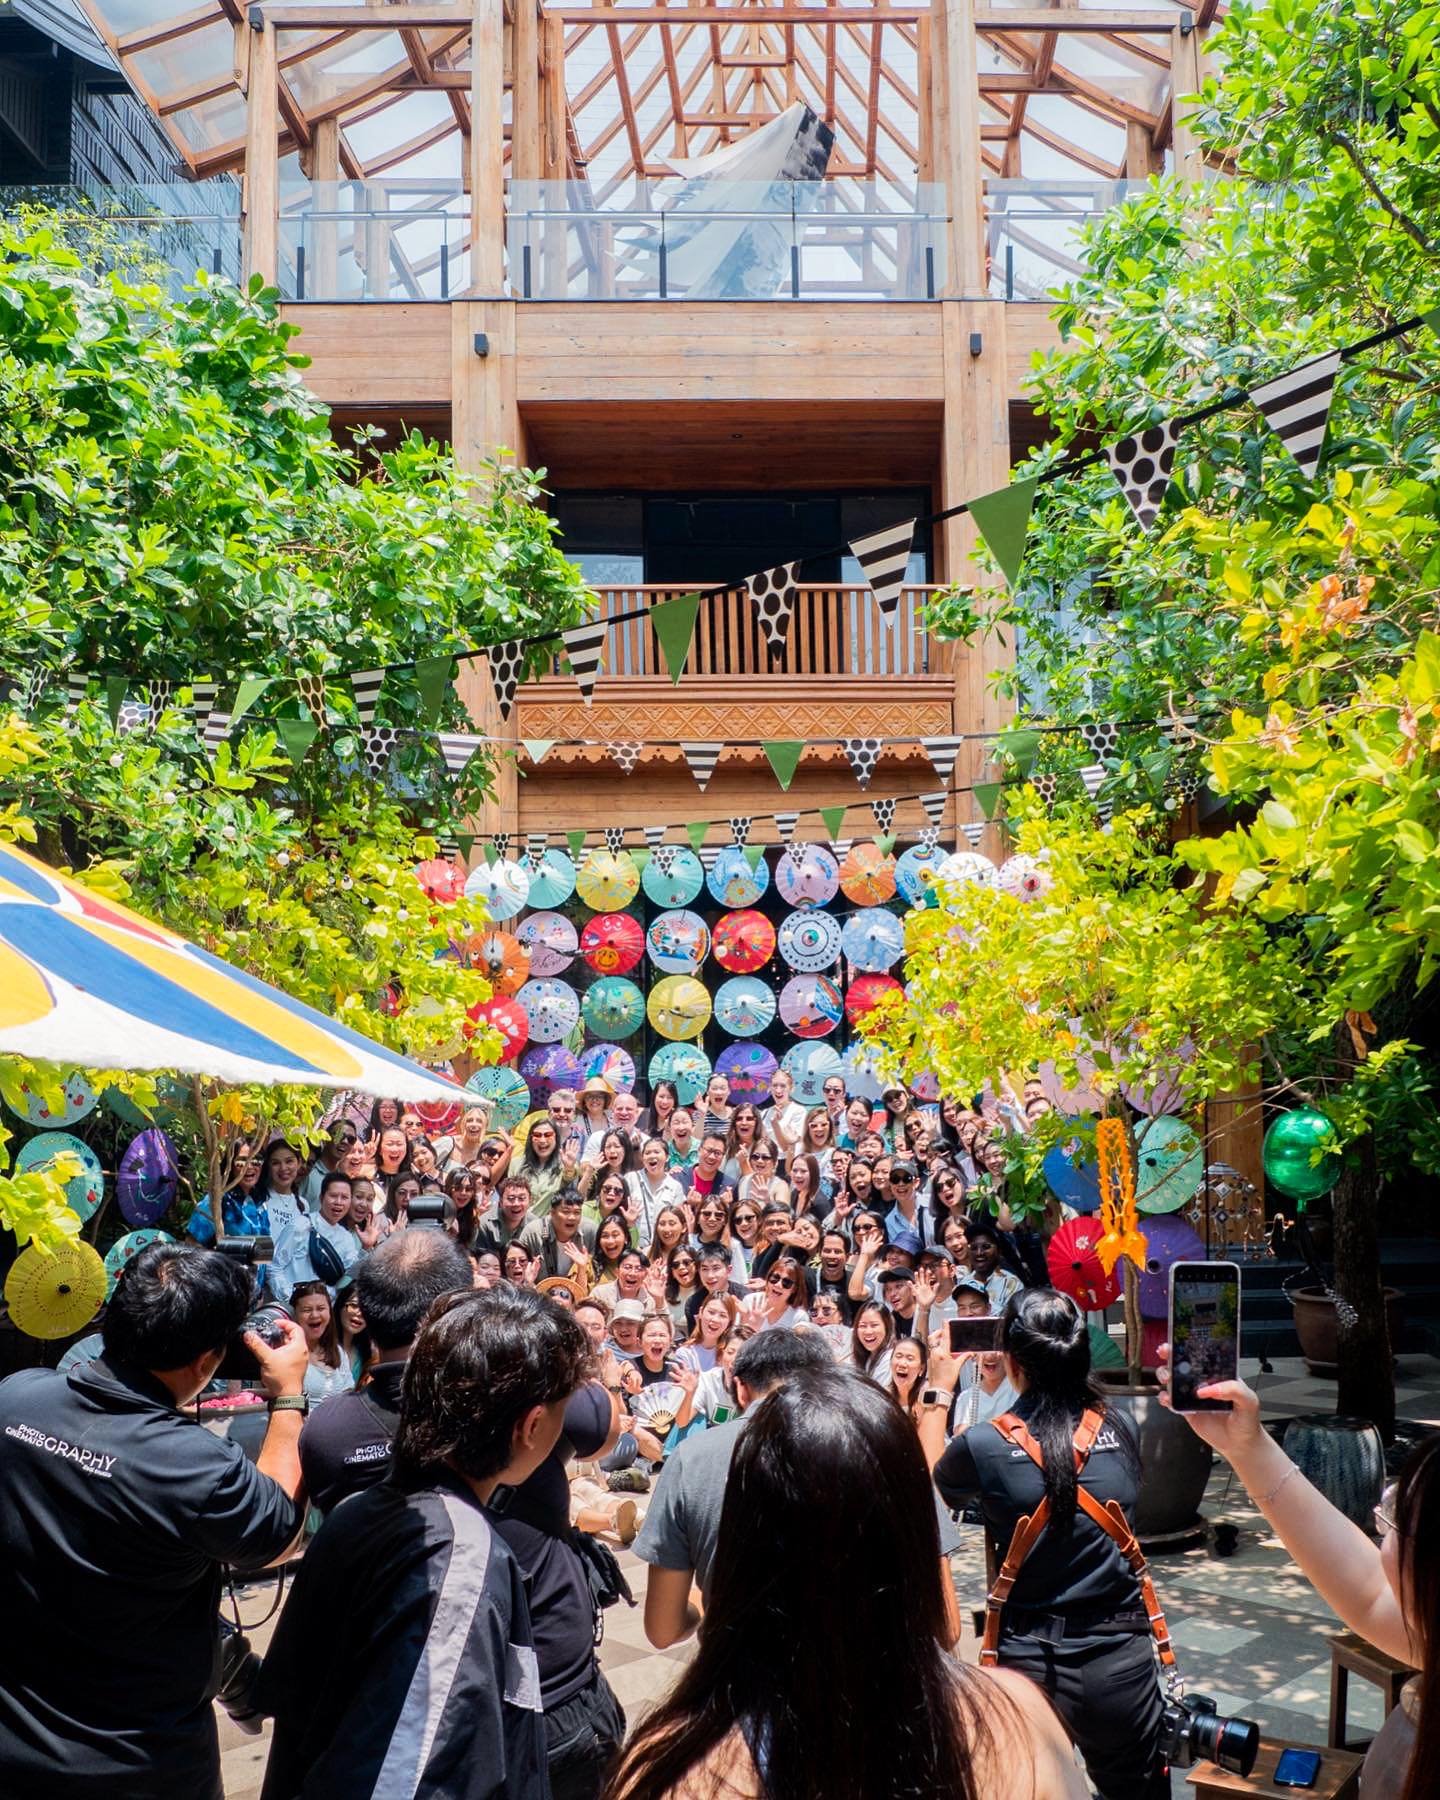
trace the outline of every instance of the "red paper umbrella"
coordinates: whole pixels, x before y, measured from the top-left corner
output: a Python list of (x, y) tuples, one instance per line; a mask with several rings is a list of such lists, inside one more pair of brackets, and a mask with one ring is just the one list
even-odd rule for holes
[[(529, 1022), (525, 1010), (515, 998), (497, 997), (485, 1002), (477, 1002), (468, 1009), (468, 1016), (477, 1022), (492, 1026), (501, 1036), (503, 1044), (501, 1060), (510, 1063), (524, 1050), (529, 1036)], [(473, 1027), (465, 1035), (473, 1037)]]
[(745, 909), (724, 914), (716, 923), (712, 937), (712, 953), (720, 966), (733, 973), (742, 974), (753, 973), (770, 960), (776, 948), (776, 932), (771, 922), (759, 910)]
[(887, 993), (904, 994), (903, 984), (894, 977), (886, 974), (866, 974), (858, 977), (850, 983), (845, 1002), (846, 1015), (852, 1026), (872, 1010)]
[(1065, 1222), (1051, 1239), (1047, 1249), (1047, 1266), (1054, 1287), (1072, 1297), (1087, 1311), (1100, 1311), (1117, 1299), (1121, 1290), (1121, 1275), (1118, 1261), (1112, 1273), (1106, 1273), (1095, 1248), (1104, 1230), (1096, 1218), (1080, 1217)]
[(585, 962), (598, 973), (603, 975), (627, 973), (638, 965), (644, 953), (645, 939), (642, 925), (630, 914), (620, 912), (601, 914), (591, 919), (580, 936), (580, 949)]
[(463, 896), (467, 872), (458, 862), (438, 857), (421, 862), (413, 872), (425, 892), (431, 899), (443, 902), (455, 901)]

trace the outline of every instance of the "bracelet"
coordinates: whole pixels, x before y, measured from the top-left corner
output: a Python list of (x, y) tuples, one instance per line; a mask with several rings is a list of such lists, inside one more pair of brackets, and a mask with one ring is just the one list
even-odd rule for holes
[(1297, 1465), (1292, 1462), (1276, 1484), (1268, 1493), (1254, 1497), (1258, 1506), (1265, 1506), (1272, 1504), (1289, 1481), (1295, 1476), (1301, 1473)]
[(301, 1395), (281, 1395), (270, 1398), (267, 1402), (268, 1410), (272, 1415), (278, 1411), (295, 1411), (307, 1414), (309, 1406), (308, 1397)]

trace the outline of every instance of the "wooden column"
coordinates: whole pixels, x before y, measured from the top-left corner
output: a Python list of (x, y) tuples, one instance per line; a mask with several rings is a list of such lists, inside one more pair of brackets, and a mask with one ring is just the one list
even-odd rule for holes
[[(339, 120), (332, 117), (317, 121), (313, 127), (308, 172), (311, 181), (319, 190), (314, 196), (317, 210), (328, 215), (338, 211), (339, 159)], [(312, 238), (313, 278), (307, 283), (308, 297), (320, 300), (338, 299), (338, 218), (316, 219)]]
[(943, 0), (943, 31), (932, 38), (932, 54), (940, 73), (935, 89), (943, 116), (935, 122), (936, 149), (944, 155), (943, 167), (949, 202), (949, 294), (966, 299), (979, 299), (986, 293), (986, 265), (984, 227), (983, 176), (980, 147), (980, 101), (974, 0)]
[(1126, 125), (1125, 172), (1126, 180), (1144, 182), (1155, 172), (1157, 161), (1152, 142), (1150, 127), (1139, 121), (1129, 120)]
[[(1005, 485), (1010, 475), (1006, 308), (1003, 301), (964, 301), (942, 303), (944, 406), (940, 504), (943, 509)], [(1011, 716), (1009, 704), (997, 698), (986, 677), (1012, 660), (1008, 633), (1004, 644), (997, 639), (938, 647), (954, 676), (953, 729), (957, 732), (998, 732)], [(1000, 578), (983, 574), (972, 561), (976, 534), (968, 514), (941, 523), (942, 580), (992, 584)], [(983, 741), (964, 746), (955, 769), (959, 786), (991, 777)], [(955, 796), (955, 827), (979, 815), (969, 795)], [(987, 848), (996, 855), (1001, 847), (998, 831), (987, 833)]]
[(1201, 35), (1193, 23), (1193, 15), (1185, 15), (1192, 20), (1189, 31), (1178, 25), (1171, 32), (1171, 136), (1175, 173), (1187, 182), (1197, 184), (1203, 179), (1204, 162), (1199, 143), (1192, 128), (1181, 119), (1187, 109), (1183, 98), (1196, 94), (1201, 86), (1200, 63)]
[[(542, 63), (540, 97), (541, 131), (541, 158), (540, 179), (550, 185), (546, 199), (552, 208), (560, 206), (567, 192), (567, 144), (564, 21), (545, 14), (541, 23)], [(546, 218), (541, 233), (543, 273), (536, 272), (537, 291), (547, 298), (562, 298), (567, 290), (568, 229), (563, 217)]]
[(476, 296), (499, 297), (503, 290), (504, 264), (504, 153), (502, 107), (504, 88), (504, 41), (502, 0), (474, 0), (471, 47), (470, 98), (471, 122), (468, 167), (470, 201), (471, 285)]
[(259, 272), (269, 284), (278, 277), (278, 70), (276, 35), (272, 23), (267, 18), (258, 30), (252, 30), (248, 61), (244, 200), (243, 270), (246, 277)]

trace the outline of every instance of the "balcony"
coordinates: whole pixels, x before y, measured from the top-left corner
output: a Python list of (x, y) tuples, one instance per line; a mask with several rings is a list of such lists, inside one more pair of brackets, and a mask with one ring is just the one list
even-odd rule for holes
[(1083, 233), (1100, 215), (1145, 188), (1145, 183), (1120, 180), (1071, 181), (991, 180), (985, 184), (986, 250), (990, 298), (1008, 301), (1041, 301), (1085, 269)]

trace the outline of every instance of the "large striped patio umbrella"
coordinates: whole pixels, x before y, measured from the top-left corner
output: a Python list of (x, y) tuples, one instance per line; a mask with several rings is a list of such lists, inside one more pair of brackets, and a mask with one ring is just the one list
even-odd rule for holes
[(454, 1097), (456, 1086), (118, 904), (87, 889), (12, 846), (0, 844), (0, 1052), (68, 1066), (198, 1074), (234, 1083), (291, 1084), (352, 1090), (409, 1102)]

